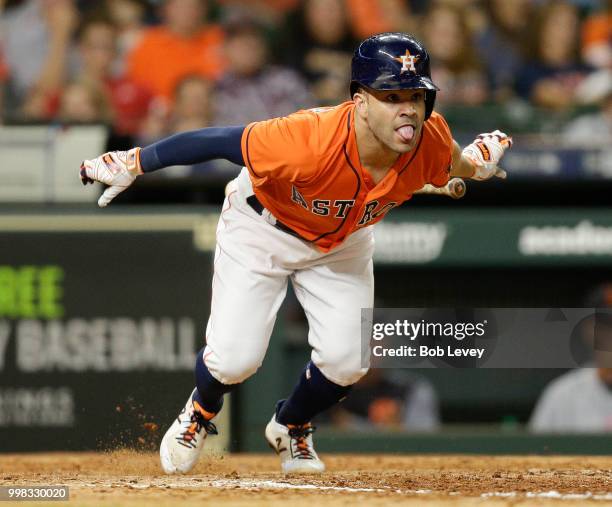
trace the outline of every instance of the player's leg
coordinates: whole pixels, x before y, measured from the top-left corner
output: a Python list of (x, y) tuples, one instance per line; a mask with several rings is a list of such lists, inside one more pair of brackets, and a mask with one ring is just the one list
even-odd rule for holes
[(347, 395), (352, 385), (367, 372), (367, 365), (362, 364), (361, 339), (361, 308), (373, 307), (373, 273), (372, 264), (373, 242), (370, 231), (361, 231), (338, 251), (324, 257), (321, 262), (303, 270), (297, 271), (292, 278), (296, 294), (305, 311), (309, 324), (309, 343), (313, 349), (311, 360), (301, 374), (297, 384), (288, 399), (279, 402), (274, 416), (266, 429), (266, 436), (271, 446), (280, 454), (283, 471), (304, 473), (321, 471), (325, 468), (313, 449), (312, 438), (313, 427), (310, 422), (315, 415), (333, 406)]
[(211, 310), (206, 332), (207, 346), (198, 353), (195, 371), (197, 388), (190, 395), (184, 408), (165, 435), (160, 446), (161, 465), (167, 473), (186, 472), (194, 466), (203, 448), (203, 444), (207, 434), (217, 432), (211, 420), (221, 409), (223, 395), (255, 372), (263, 361), (278, 309), (286, 293), (288, 271), (275, 265), (261, 255), (260, 243), (274, 243), (274, 237), (265, 237), (270, 229), (280, 236), (284, 233), (254, 219), (237, 206), (236, 199), (231, 196), (225, 205), (217, 232), (218, 243), (215, 256)]

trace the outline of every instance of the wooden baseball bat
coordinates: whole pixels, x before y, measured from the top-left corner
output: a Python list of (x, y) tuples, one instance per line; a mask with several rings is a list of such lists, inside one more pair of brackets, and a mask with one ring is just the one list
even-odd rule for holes
[(429, 184), (424, 185), (421, 189), (414, 192), (416, 194), (430, 194), (445, 195), (455, 199), (462, 198), (466, 192), (466, 183), (460, 178), (452, 178), (445, 186), (439, 187)]

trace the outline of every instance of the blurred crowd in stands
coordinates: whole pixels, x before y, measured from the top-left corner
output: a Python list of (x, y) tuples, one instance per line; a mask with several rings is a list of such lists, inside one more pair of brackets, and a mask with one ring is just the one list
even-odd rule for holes
[(0, 0), (0, 118), (5, 122), (103, 122), (112, 126), (115, 148), (147, 143), (172, 133), (212, 125), (242, 124), (318, 105), (329, 105), (348, 100), (348, 82), (351, 55), (359, 40), (382, 31), (404, 31), (418, 35), (431, 53), (433, 79), (439, 86), (437, 109), (512, 104), (543, 108), (551, 114), (571, 113), (578, 108), (592, 108), (568, 133), (569, 141), (583, 138), (587, 143), (598, 137), (609, 143), (612, 136), (612, 0), (112, 0)]

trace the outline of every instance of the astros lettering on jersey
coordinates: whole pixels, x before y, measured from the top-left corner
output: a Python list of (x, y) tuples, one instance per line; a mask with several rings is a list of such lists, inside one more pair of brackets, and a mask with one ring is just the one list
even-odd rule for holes
[(388, 211), (411, 198), (413, 193), (427, 183), (442, 187), (448, 182), (452, 153), (452, 138), (448, 125), (442, 116), (434, 112), (424, 124), (421, 137), (415, 149), (400, 156), (383, 179), (376, 185), (360, 163), (354, 128), (354, 102), (347, 102), (335, 107), (300, 111), (289, 116), (248, 124), (242, 138), (242, 153), (251, 177), (255, 194), (260, 202), (283, 224), (289, 227), (304, 239), (313, 242), (319, 250), (326, 252), (337, 246), (352, 232), (381, 220)]

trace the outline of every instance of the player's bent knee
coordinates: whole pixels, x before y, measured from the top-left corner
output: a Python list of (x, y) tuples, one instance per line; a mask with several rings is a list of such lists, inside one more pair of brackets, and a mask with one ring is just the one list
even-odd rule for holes
[(347, 386), (355, 383), (368, 372), (369, 362), (362, 362), (360, 347), (342, 347), (333, 349), (314, 349), (312, 355), (312, 361), (327, 378), (338, 385)]
[(356, 370), (346, 370), (336, 373), (336, 378), (331, 380), (342, 386), (348, 386), (354, 384), (360, 380), (367, 372), (369, 368), (360, 368)]
[(354, 384), (362, 378), (368, 371), (368, 367), (363, 367), (359, 364), (351, 367), (343, 364), (324, 363), (316, 365), (326, 378), (335, 383), (341, 386), (348, 386)]
[(209, 365), (209, 368), (213, 376), (221, 382), (228, 385), (241, 383), (255, 373), (262, 363), (249, 360), (234, 359), (226, 362), (220, 363), (213, 366)]

